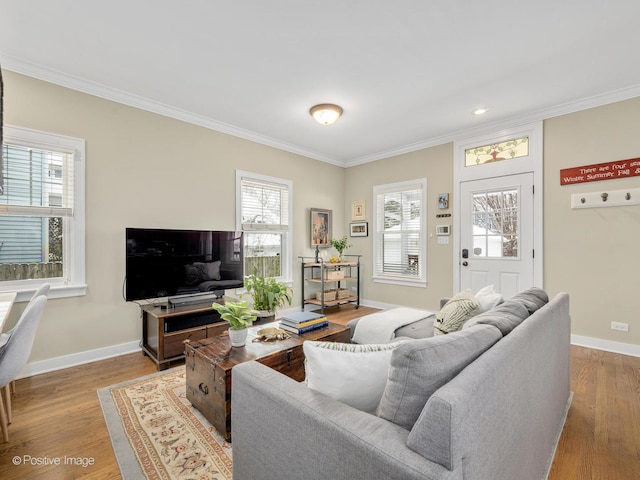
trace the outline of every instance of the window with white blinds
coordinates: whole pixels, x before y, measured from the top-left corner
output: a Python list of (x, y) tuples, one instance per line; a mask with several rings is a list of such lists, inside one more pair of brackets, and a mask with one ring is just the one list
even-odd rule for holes
[(0, 194), (0, 291), (13, 289), (27, 291), (46, 281), (58, 289), (59, 296), (84, 295), (84, 140), (15, 127), (6, 126), (2, 151), (2, 165), (1, 171), (3, 188)]
[(2, 173), (4, 187), (0, 199), (0, 215), (19, 216), (62, 217), (71, 217), (73, 213), (73, 153), (40, 149), (6, 143), (2, 147), (3, 168)]
[(374, 281), (419, 286), (426, 286), (426, 185), (426, 178), (411, 181), (374, 186)]
[(259, 275), (267, 277), (274, 277), (292, 279), (290, 246), (291, 195), (292, 185), (290, 181), (241, 171), (236, 171), (237, 190), (239, 194), (238, 209), (238, 221), (239, 227), (244, 233), (244, 261), (245, 275), (255, 272)]

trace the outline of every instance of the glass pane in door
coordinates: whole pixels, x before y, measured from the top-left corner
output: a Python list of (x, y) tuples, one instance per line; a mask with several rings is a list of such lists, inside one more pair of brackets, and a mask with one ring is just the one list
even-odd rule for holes
[(519, 191), (516, 187), (504, 190), (477, 192), (472, 195), (473, 228), (472, 232), (473, 256), (489, 258), (518, 258), (518, 247), (519, 227), (518, 223), (519, 213)]

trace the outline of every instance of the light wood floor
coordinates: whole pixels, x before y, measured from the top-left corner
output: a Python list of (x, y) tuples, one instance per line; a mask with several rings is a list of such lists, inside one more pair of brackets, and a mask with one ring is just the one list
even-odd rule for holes
[[(0, 444), (0, 479), (73, 479), (78, 478), (121, 479), (96, 392), (100, 388), (155, 372), (155, 365), (141, 354), (131, 354), (89, 364), (18, 380), (16, 394), (13, 398), (13, 423), (9, 426), (10, 442)], [(640, 358), (631, 357), (572, 346), (571, 358), (573, 401), (549, 479), (554, 480), (632, 480), (640, 479)], [(332, 321), (343, 323), (373, 311), (365, 307), (342, 306), (328, 311)], [(66, 458), (92, 459), (93, 465), (85, 467), (64, 464)], [(64, 465), (39, 465), (31, 463), (51, 462), (57, 459)], [(14, 465), (13, 458), (18, 458), (22, 464)]]

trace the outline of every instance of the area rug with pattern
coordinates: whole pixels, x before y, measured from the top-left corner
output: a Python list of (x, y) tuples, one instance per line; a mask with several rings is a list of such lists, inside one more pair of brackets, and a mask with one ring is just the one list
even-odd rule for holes
[(181, 366), (166, 371), (160, 372), (98, 390), (98, 395), (123, 480), (152, 479), (204, 479), (227, 480), (232, 478), (232, 451), (231, 446), (186, 398), (185, 366)]

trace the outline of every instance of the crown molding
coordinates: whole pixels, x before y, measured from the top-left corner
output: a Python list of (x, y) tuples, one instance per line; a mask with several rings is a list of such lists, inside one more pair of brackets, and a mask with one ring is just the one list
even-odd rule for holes
[(346, 168), (400, 155), (502, 129), (511, 128), (526, 124), (634, 98), (640, 97), (640, 85), (636, 85), (539, 110), (525, 115), (512, 117), (473, 128), (460, 130), (409, 144), (344, 161), (282, 141), (164, 104), (157, 102), (94, 82), (89, 81), (30, 63), (3, 56), (2, 63), (5, 69), (11, 71), (119, 103), (196, 125), (264, 145), (327, 163)]
[(77, 77), (30, 63), (16, 60), (9, 57), (2, 57), (2, 65), (5, 70), (24, 75), (118, 103), (192, 124), (292, 153), (338, 166), (344, 167), (345, 163), (317, 152), (310, 150), (238, 127), (158, 102), (149, 99)]
[(415, 143), (357, 158), (347, 161), (345, 166), (350, 167), (412, 152), (454, 141), (459, 141), (463, 139), (506, 129), (516, 128), (520, 126), (550, 119), (556, 117), (635, 98), (640, 96), (640, 85), (633, 85), (621, 89), (538, 110), (525, 115), (517, 116), (471, 128), (461, 130)]

